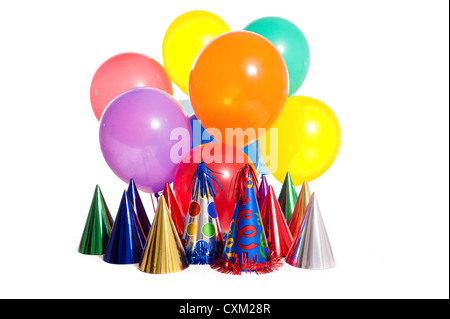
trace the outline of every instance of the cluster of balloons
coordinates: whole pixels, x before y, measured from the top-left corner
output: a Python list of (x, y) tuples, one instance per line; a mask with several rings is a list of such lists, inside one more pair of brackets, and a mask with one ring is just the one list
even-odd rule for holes
[[(308, 72), (310, 59), (308, 43), (298, 27), (286, 19), (275, 17), (260, 18), (250, 23), (243, 30), (233, 31), (218, 15), (205, 11), (190, 11), (176, 18), (167, 29), (162, 45), (163, 66), (150, 57), (137, 53), (118, 54), (105, 61), (95, 72), (91, 85), (91, 104), (95, 115), (100, 122), (99, 136), (101, 149), (106, 162), (115, 174), (127, 184), (131, 177), (141, 191), (156, 194), (162, 190), (166, 182), (173, 182), (175, 195), (185, 215), (190, 201), (189, 184), (199, 160), (203, 160), (214, 171), (219, 172), (217, 178), (224, 192), (217, 192), (216, 205), (220, 213), (222, 228), (228, 229), (235, 203), (227, 196), (232, 176), (244, 164), (236, 158), (254, 164), (259, 173), (272, 173), (281, 183), (289, 170), (295, 185), (315, 179), (325, 172), (335, 159), (340, 148), (341, 134), (338, 118), (327, 105), (315, 99), (302, 96), (294, 96), (304, 81)], [(179, 101), (173, 97), (172, 81), (190, 98)], [(244, 138), (230, 137), (230, 132), (237, 129), (254, 132)], [(269, 152), (275, 145), (278, 150), (276, 162)], [(276, 128), (278, 139), (273, 139), (271, 128)], [(194, 134), (199, 126), (200, 139)], [(183, 137), (187, 137), (188, 145), (182, 143)], [(196, 152), (201, 157), (193, 162)]]

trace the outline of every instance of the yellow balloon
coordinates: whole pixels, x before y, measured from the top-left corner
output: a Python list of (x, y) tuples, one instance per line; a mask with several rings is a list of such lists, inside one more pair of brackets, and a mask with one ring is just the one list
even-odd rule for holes
[[(296, 154), (301, 145), (303, 139), (304, 131), (305, 114), (302, 105), (303, 98), (298, 96), (293, 96), (287, 98), (284, 108), (277, 120), (271, 128), (272, 130), (267, 130), (266, 134), (260, 138), (260, 151), (268, 169), (272, 172), (276, 168), (275, 172), (280, 171), (287, 172), (287, 166)], [(277, 129), (277, 133), (273, 131), (273, 129)], [(281, 177), (283, 181), (285, 176)]]
[[(291, 126), (296, 120), (301, 121), (301, 126), (303, 131), (301, 143), (294, 155), (292, 156), (292, 148), (289, 148), (289, 153), (284, 153), (285, 144), (290, 143), (298, 145), (295, 135), (290, 137), (290, 142), (280, 141), (284, 147), (279, 147), (278, 162), (279, 164), (277, 169), (271, 172), (278, 181), (283, 182), (286, 174), (288, 170), (296, 187), (300, 185), (305, 181), (309, 182), (321, 176), (332, 164), (335, 160), (339, 152), (342, 137), (341, 128), (338, 119), (333, 111), (325, 103), (313, 98), (300, 96), (292, 98), (296, 98), (296, 112), (298, 119), (291, 119)], [(268, 168), (271, 169), (269, 163), (265, 160)], [(289, 126), (288, 121), (284, 124)]]
[(215, 37), (230, 30), (229, 26), (218, 16), (208, 11), (191, 11), (183, 14), (173, 21), (167, 30), (163, 42), (162, 50), (163, 56), (163, 63), (166, 71), (171, 79), (184, 93), (188, 94), (188, 87), (190, 71), (193, 64), (198, 54), (207, 43)]

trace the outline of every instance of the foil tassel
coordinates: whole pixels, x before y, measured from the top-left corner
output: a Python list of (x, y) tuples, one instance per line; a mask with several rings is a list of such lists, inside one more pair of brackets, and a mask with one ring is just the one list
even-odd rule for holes
[(281, 208), (285, 216), (286, 221), (289, 225), (298, 197), (295, 187), (289, 172), (287, 172), (278, 200)]
[(181, 211), (175, 197), (169, 184), (170, 183), (166, 183), (164, 188), (163, 195), (165, 199), (175, 227), (178, 234), (181, 239), (182, 237), (184, 232), (185, 224)]
[(314, 192), (311, 196), (307, 209), (302, 226), (296, 237), (292, 246), (286, 257), (286, 262), (291, 265), (297, 268), (318, 270), (327, 269), (335, 267), (334, 257), (331, 246), (315, 194)]
[(103, 255), (106, 249), (110, 236), (113, 224), (113, 219), (107, 206), (99, 185), (96, 185), (95, 191), (91, 203), (89, 211), (82, 236), (79, 244), (78, 251), (83, 254), (94, 255)]
[(142, 230), (128, 196), (126, 191), (124, 191), (115, 221), (112, 229), (111, 236), (109, 240), (103, 260), (106, 262), (114, 264), (129, 264), (138, 263), (142, 254), (145, 241)]
[(186, 259), (185, 252), (180, 239), (178, 235), (168, 209), (164, 196), (160, 196), (159, 199), (152, 227), (145, 246), (139, 265), (139, 269), (143, 272), (155, 274), (171, 273), (180, 271), (186, 269), (189, 265)]
[(196, 173), (194, 175), (194, 185), (192, 191), (192, 199), (190, 203), (184, 231), (182, 238), (182, 242), (184, 246), (187, 260), (189, 264), (209, 264), (215, 260), (221, 254), (223, 247), (223, 240), (221, 228), (214, 200), (214, 196), (215, 192), (212, 184), (212, 180), (217, 182), (213, 175), (204, 163), (199, 163)]
[(272, 257), (269, 251), (267, 242), (258, 206), (254, 189), (254, 182), (253, 169), (247, 164), (241, 170), (236, 173), (235, 180), (234, 194), (236, 203), (235, 209), (221, 258), (216, 259), (211, 265), (212, 268), (220, 272), (235, 275), (239, 275), (243, 272), (249, 272), (259, 274), (271, 272), (282, 266), (280, 258)]
[(305, 180), (302, 185), (302, 188), (295, 207), (289, 226), (290, 231), (294, 239), (297, 237), (297, 233), (301, 227), (301, 222), (303, 221), (306, 211), (311, 195), (308, 184)]
[(272, 256), (277, 257), (285, 257), (287, 254), (292, 244), (293, 239), (276, 197), (272, 186), (269, 186), (269, 191), (260, 214), (263, 216), (263, 223), (268, 242), (269, 250)]
[(144, 235), (146, 240), (149, 233), (151, 226), (151, 224), (149, 220), (142, 202), (137, 188), (133, 179), (131, 177), (129, 184), (129, 186), (127, 190), (127, 194), (130, 200), (136, 214), (138, 220), (142, 229)]

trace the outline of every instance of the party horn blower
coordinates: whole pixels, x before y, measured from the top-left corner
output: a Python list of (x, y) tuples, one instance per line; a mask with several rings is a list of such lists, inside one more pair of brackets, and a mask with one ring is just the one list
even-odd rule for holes
[(258, 190), (258, 205), (261, 211), (265, 199), (268, 192), (268, 185), (266, 177), (263, 174)]
[(146, 240), (149, 233), (151, 226), (151, 224), (149, 220), (142, 202), (137, 188), (133, 178), (130, 178), (129, 186), (127, 190), (127, 194), (130, 200), (135, 212), (143, 232)]
[(99, 185), (96, 185), (94, 195), (92, 199), (91, 204), (83, 232), (78, 249), (79, 253), (91, 255), (103, 255), (109, 240), (112, 228), (114, 222), (105, 201)]
[(274, 257), (285, 257), (287, 254), (292, 244), (293, 239), (276, 197), (275, 193), (272, 186), (269, 186), (268, 194), (262, 207), (261, 214), (263, 220), (263, 224), (267, 238), (270, 253)]
[(168, 209), (164, 196), (160, 196), (159, 198), (157, 207), (153, 224), (144, 249), (139, 265), (139, 270), (148, 273), (157, 274), (177, 272), (186, 269), (189, 265), (187, 262), (184, 249), (176, 230)]
[(177, 201), (173, 193), (169, 183), (166, 183), (164, 188), (163, 195), (166, 201), (170, 214), (176, 230), (179, 237), (182, 238), (184, 232), (185, 224), (182, 214)]
[(234, 188), (233, 193), (236, 203), (235, 209), (222, 256), (215, 261), (210, 267), (220, 272), (235, 275), (239, 275), (243, 272), (254, 272), (257, 274), (262, 274), (272, 272), (282, 266), (280, 259), (271, 257), (263, 227), (257, 202), (254, 187), (256, 176), (250, 165), (248, 163), (238, 171), (234, 177)]
[(304, 269), (321, 270), (335, 267), (334, 257), (330, 243), (320, 210), (315, 193), (313, 193), (310, 199), (302, 226), (301, 230), (298, 233), (291, 248), (286, 257), (286, 262), (292, 266)]
[(115, 221), (112, 229), (111, 236), (109, 240), (103, 260), (108, 263), (117, 264), (131, 264), (139, 262), (145, 242), (145, 238), (143, 232), (130, 201), (126, 191), (124, 191)]
[(200, 162), (191, 180), (193, 182), (192, 195), (182, 241), (184, 245), (188, 263), (193, 264), (211, 264), (222, 253), (223, 245), (223, 240), (221, 228), (215, 204), (214, 199), (216, 193), (212, 183), (214, 181), (219, 187), (222, 190), (216, 179), (203, 162)]
[(294, 239), (297, 237), (297, 233), (301, 228), (301, 224), (304, 218), (306, 211), (311, 195), (308, 183), (305, 180), (302, 185), (302, 188), (295, 207), (289, 226), (290, 231)]
[(278, 200), (281, 208), (283, 212), (287, 223), (289, 224), (297, 201), (298, 197), (295, 187), (289, 172), (287, 172)]

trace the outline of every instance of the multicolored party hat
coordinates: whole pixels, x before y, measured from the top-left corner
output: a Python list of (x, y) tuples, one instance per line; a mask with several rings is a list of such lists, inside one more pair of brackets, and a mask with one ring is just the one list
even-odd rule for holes
[(271, 272), (277, 269), (282, 265), (279, 258), (275, 258), (271, 257), (263, 227), (257, 202), (254, 187), (256, 179), (255, 173), (250, 165), (247, 164), (238, 171), (234, 177), (234, 186), (233, 193), (236, 203), (235, 209), (222, 256), (213, 263), (211, 267), (219, 272), (239, 275), (243, 272), (254, 272), (258, 274)]
[(308, 184), (305, 180), (302, 185), (302, 188), (295, 207), (289, 226), (290, 231), (294, 239), (297, 237), (297, 232), (300, 230), (302, 221), (303, 221), (306, 211), (311, 195)]
[(187, 262), (184, 250), (180, 239), (177, 233), (166, 203), (164, 196), (160, 196), (159, 199), (152, 227), (145, 246), (139, 265), (139, 269), (144, 272), (154, 274), (171, 273), (180, 271), (186, 269), (189, 265)]
[(166, 183), (164, 188), (163, 195), (165, 199), (175, 227), (179, 237), (182, 238), (184, 232), (185, 224), (182, 214), (177, 201), (173, 193), (169, 183)]
[(126, 191), (124, 191), (115, 221), (112, 229), (111, 236), (109, 240), (103, 260), (106, 262), (116, 264), (129, 264), (138, 263), (142, 254), (145, 241), (142, 230), (128, 196)]
[(263, 223), (268, 242), (269, 250), (273, 257), (285, 257), (287, 254), (292, 244), (293, 239), (276, 197), (275, 193), (272, 186), (269, 186), (268, 194), (262, 207), (261, 214), (263, 217)]
[(295, 207), (298, 197), (295, 187), (289, 172), (287, 172), (278, 200), (282, 210), (285, 216), (286, 221), (289, 225), (292, 215), (293, 211)]
[(261, 210), (265, 199), (268, 192), (268, 184), (265, 175), (263, 175), (258, 189), (258, 205), (260, 210)]
[(95, 191), (91, 203), (89, 211), (82, 236), (79, 244), (78, 251), (83, 254), (94, 255), (103, 255), (106, 249), (113, 225), (113, 220), (105, 201), (99, 185), (96, 185)]
[(318, 270), (327, 269), (335, 267), (334, 257), (331, 246), (322, 217), (315, 193), (313, 193), (310, 199), (302, 226), (295, 239), (293, 244), (286, 257), (286, 262), (292, 266), (304, 269), (311, 269)]
[(136, 214), (138, 220), (142, 229), (142, 230), (145, 237), (146, 239), (148, 235), (151, 228), (151, 224), (149, 220), (142, 202), (137, 188), (133, 179), (131, 177), (129, 184), (129, 186), (127, 190), (127, 194), (130, 200)]
[(214, 200), (215, 192), (212, 182), (213, 180), (220, 187), (216, 179), (203, 162), (198, 164), (197, 169), (193, 177), (194, 185), (192, 191), (192, 198), (190, 203), (183, 236), (182, 241), (184, 245), (187, 259), (189, 264), (211, 264), (222, 253), (223, 247), (223, 240), (221, 228)]

